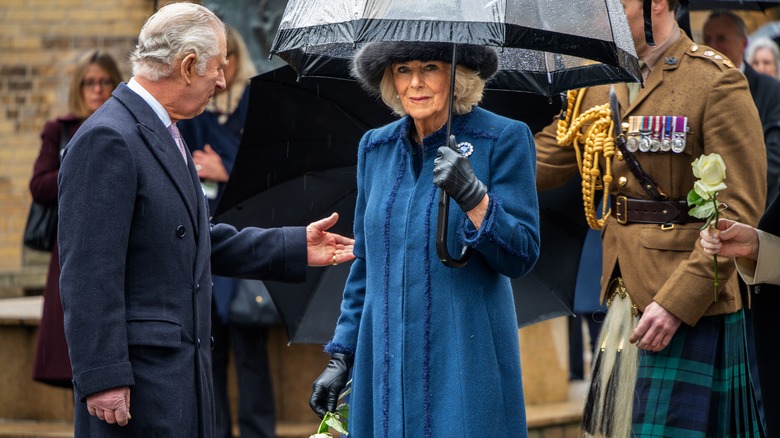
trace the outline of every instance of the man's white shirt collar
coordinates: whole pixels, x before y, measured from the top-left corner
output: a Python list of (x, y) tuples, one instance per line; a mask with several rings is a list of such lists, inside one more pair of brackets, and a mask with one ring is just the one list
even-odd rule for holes
[(170, 126), (172, 122), (167, 112), (159, 102), (139, 83), (133, 77), (127, 84), (128, 87), (142, 98), (148, 104), (163, 123), (166, 128)]

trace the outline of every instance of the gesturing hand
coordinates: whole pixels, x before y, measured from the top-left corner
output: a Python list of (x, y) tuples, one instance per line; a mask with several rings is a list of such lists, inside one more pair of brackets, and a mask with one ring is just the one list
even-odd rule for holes
[(129, 387), (120, 387), (111, 389), (88, 396), (86, 400), (87, 407), (90, 414), (110, 424), (117, 424), (120, 426), (125, 426), (131, 418), (130, 411), (130, 392)]
[(444, 189), (458, 204), (464, 212), (468, 212), (477, 206), (483, 199), (487, 193), (487, 188), (475, 175), (467, 157), (455, 150), (455, 136), (450, 136), (449, 145), (439, 147), (437, 157), (434, 162), (433, 181), (435, 185)]
[(338, 214), (334, 212), (331, 216), (312, 223), (306, 227), (308, 262), (308, 266), (321, 266), (334, 265), (352, 260), (354, 257), (353, 251), (354, 239), (349, 238), (333, 233), (326, 231), (338, 222)]

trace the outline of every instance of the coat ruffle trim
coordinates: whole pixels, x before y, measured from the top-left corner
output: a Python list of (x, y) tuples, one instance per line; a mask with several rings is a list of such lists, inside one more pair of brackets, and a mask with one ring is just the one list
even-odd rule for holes
[(355, 354), (355, 347), (343, 345), (344, 344), (335, 343), (331, 341), (323, 348), (326, 353), (332, 354), (334, 353), (343, 354), (354, 358)]

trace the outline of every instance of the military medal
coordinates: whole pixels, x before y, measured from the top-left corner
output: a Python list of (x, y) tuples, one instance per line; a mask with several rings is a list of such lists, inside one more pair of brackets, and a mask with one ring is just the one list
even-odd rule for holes
[(672, 151), (676, 153), (682, 153), (685, 149), (686, 145), (687, 123), (687, 117), (679, 116), (673, 116), (672, 125), (673, 125), (672, 140)]
[(663, 152), (667, 152), (671, 150), (672, 140), (671, 130), (672, 124), (672, 116), (664, 116), (663, 119), (662, 138), (660, 150)]
[(661, 120), (660, 116), (654, 116), (653, 119), (653, 130), (652, 128), (653, 136), (651, 142), (650, 152), (657, 152), (660, 150), (661, 144), (660, 138), (661, 134)]
[(636, 152), (639, 148), (639, 143), (637, 121), (637, 117), (629, 117), (629, 126), (630, 126), (628, 134), (629, 138), (627, 139), (626, 146), (627, 150), (631, 152)]
[(646, 152), (650, 151), (651, 147), (651, 136), (650, 121), (650, 117), (640, 117), (642, 128), (640, 129), (640, 133), (641, 137), (639, 145), (639, 150), (642, 152)]

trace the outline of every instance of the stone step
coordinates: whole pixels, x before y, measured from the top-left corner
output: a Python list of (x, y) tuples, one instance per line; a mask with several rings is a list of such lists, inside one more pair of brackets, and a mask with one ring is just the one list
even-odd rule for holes
[[(0, 438), (74, 438), (72, 423), (52, 422), (12, 421), (6, 421), (0, 420)], [(307, 438), (318, 428), (318, 423), (308, 423), (304, 424), (289, 423), (277, 425), (276, 438)]]

